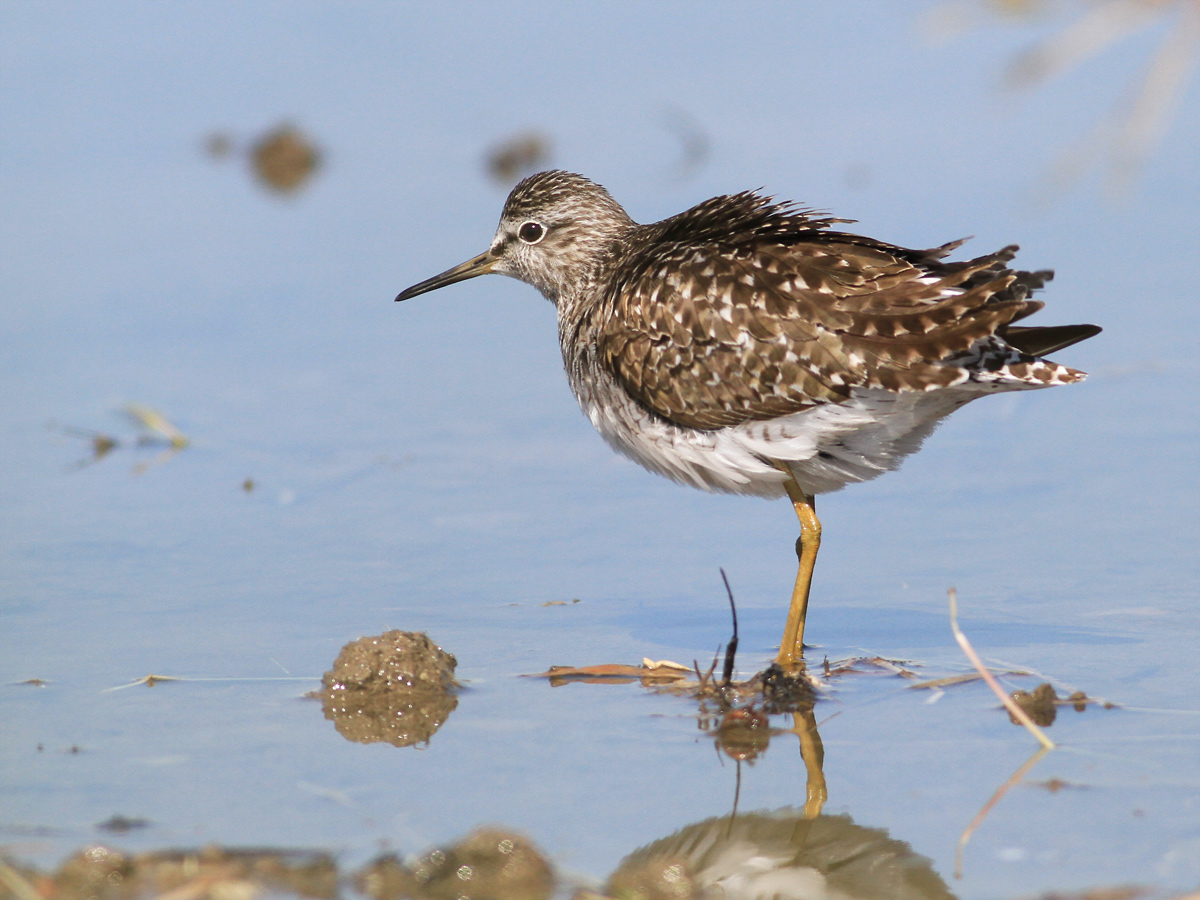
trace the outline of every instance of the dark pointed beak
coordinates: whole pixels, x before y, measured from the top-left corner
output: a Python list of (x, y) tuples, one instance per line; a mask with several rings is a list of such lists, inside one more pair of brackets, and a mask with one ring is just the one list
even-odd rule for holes
[(444, 272), (410, 287), (403, 291), (394, 299), (398, 302), (465, 280), (492, 272), (499, 259), (490, 250)]

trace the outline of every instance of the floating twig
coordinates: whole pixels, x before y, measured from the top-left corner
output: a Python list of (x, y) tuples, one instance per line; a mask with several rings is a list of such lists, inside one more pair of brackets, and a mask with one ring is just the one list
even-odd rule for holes
[[(984, 677), (977, 672), (971, 672), (924, 681), (917, 682), (909, 685), (909, 689), (937, 689), (980, 680)], [(1001, 671), (996, 671), (992, 674), (1012, 676), (1027, 676), (1033, 673), (1010, 669)]]
[(189, 446), (190, 440), (183, 433), (160, 412), (150, 407), (138, 404), (131, 404), (126, 407), (127, 414), (142, 426), (166, 439), (173, 448), (180, 449)]
[(261, 682), (290, 681), (304, 681), (309, 682), (320, 679), (310, 676), (281, 676), (247, 677), (230, 676), (224, 677), (183, 677), (156, 675), (152, 674), (131, 682), (113, 687), (107, 688), (102, 692), (112, 692), (142, 685), (149, 687), (165, 682)]
[(182, 681), (186, 679), (170, 676), (163, 676), (151, 674), (143, 677), (132, 682), (114, 687), (105, 689), (105, 692), (111, 692), (141, 685), (152, 687), (161, 682), (167, 682)]

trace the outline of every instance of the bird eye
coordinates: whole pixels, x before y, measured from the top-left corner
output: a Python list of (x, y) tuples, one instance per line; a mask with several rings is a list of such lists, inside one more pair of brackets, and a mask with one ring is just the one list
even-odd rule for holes
[(521, 225), (518, 232), (520, 239), (526, 243), (531, 244), (536, 244), (545, 236), (546, 230), (542, 224), (533, 221), (529, 221)]

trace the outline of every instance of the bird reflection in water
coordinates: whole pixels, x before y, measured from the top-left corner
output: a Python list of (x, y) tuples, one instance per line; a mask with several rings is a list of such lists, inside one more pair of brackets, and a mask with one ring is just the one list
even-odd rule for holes
[(926, 858), (914, 852), (907, 843), (890, 837), (885, 830), (860, 826), (847, 815), (822, 815), (812, 816), (787, 808), (774, 811), (715, 817), (693, 824), (629, 854), (608, 880), (604, 893), (618, 900), (666, 900), (776, 898), (798, 900), (951, 900), (954, 896)]
[(783, 729), (771, 728), (767, 714), (753, 707), (732, 708), (723, 711), (706, 709), (708, 701), (701, 700), (699, 723), (701, 730), (712, 735), (719, 751), (736, 762), (736, 781), (734, 805), (735, 815), (740, 794), (742, 762), (752, 765), (767, 749), (772, 737), (788, 734), (796, 734), (807, 772), (806, 795), (803, 813), (806, 818), (815, 818), (820, 815), (828, 794), (823, 770), (824, 748), (819, 734), (812, 699), (803, 707), (798, 706), (791, 711), (792, 727)]
[[(720, 699), (700, 699), (700, 728), (712, 736), (719, 751), (737, 763), (737, 787), (732, 812), (689, 825), (628, 855), (606, 882), (602, 895), (618, 900), (741, 900), (752, 898), (783, 898), (793, 900), (951, 900), (954, 896), (928, 859), (914, 852), (908, 843), (892, 838), (885, 830), (858, 825), (847, 815), (822, 814), (828, 791), (823, 772), (824, 750), (815, 715), (815, 699), (811, 694), (804, 700), (793, 698), (785, 714), (791, 719), (791, 728), (772, 728), (763, 706), (722, 706)], [(806, 795), (803, 809), (789, 807), (767, 812), (738, 813), (742, 762), (752, 765), (766, 751), (771, 740), (796, 735), (807, 772)]]

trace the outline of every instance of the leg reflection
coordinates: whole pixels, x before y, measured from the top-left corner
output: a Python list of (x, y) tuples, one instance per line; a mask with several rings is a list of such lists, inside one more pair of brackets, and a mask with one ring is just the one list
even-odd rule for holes
[(817, 727), (814, 709), (810, 706), (807, 710), (793, 712), (794, 732), (799, 736), (801, 752), (807, 771), (807, 784), (804, 814), (807, 819), (814, 819), (820, 815), (827, 798), (827, 788), (823, 770), (824, 749)]

